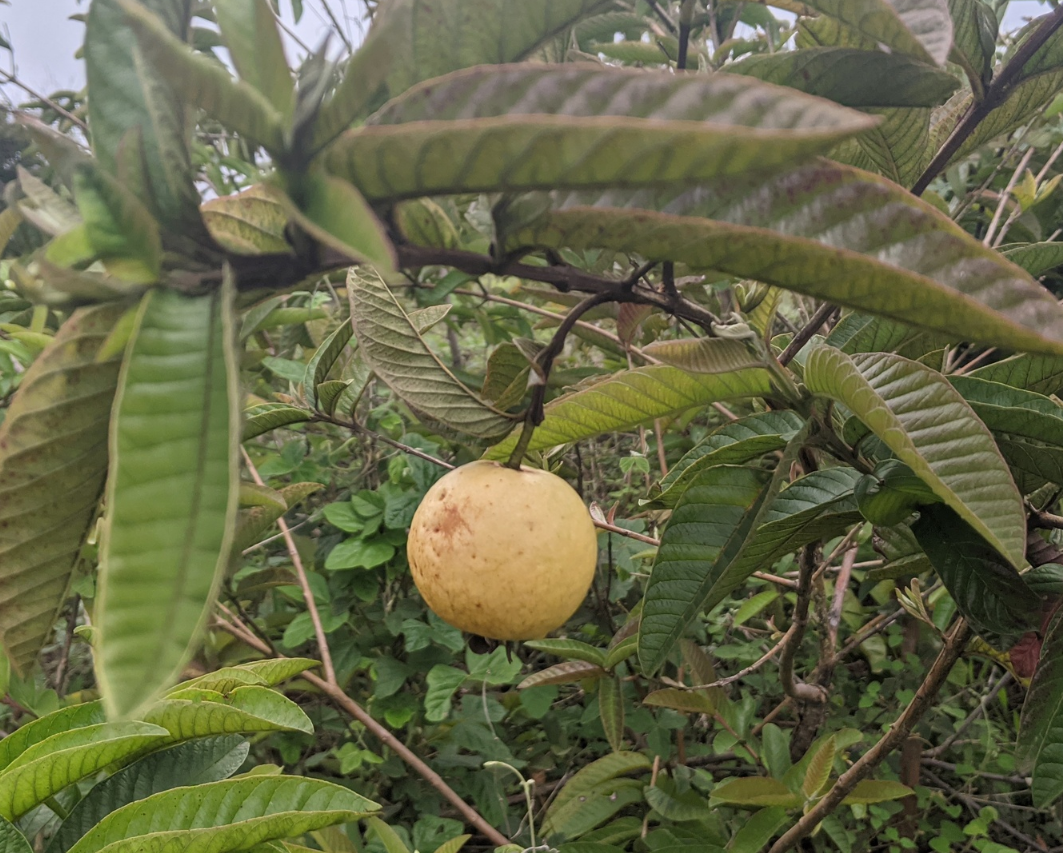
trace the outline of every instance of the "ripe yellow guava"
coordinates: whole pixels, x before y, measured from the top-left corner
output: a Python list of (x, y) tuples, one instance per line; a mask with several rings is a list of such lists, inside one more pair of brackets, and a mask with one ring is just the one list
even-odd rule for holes
[(597, 538), (594, 524), (579, 495), (564, 480), (548, 472), (523, 468), (519, 471), (483, 459), (454, 469), (433, 485), (414, 514), (406, 547), (414, 581), (429, 607), (445, 621), (463, 631), (498, 640), (539, 639), (563, 624), (575, 613), (589, 590), (597, 560)]

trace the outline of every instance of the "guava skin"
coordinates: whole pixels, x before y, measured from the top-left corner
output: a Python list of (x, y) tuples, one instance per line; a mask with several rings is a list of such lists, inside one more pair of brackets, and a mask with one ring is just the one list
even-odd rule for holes
[(414, 514), (406, 546), (414, 582), (429, 607), (443, 620), (462, 631), (497, 640), (540, 639), (565, 623), (578, 609), (590, 588), (597, 561), (597, 535), (592, 519), (578, 494), (562, 479), (546, 471), (529, 469), (513, 470), (495, 462), (480, 460), (450, 471), (430, 489)]

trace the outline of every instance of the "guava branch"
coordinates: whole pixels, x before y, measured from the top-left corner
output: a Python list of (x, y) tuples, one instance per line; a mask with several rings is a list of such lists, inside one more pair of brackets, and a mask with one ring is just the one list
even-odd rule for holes
[(845, 772), (822, 798), (770, 848), (769, 853), (784, 853), (792, 848), (803, 838), (811, 833), (820, 822), (837, 808), (859, 783), (864, 779), (892, 752), (904, 741), (931, 705), (944, 681), (964, 650), (971, 633), (966, 622), (960, 618), (946, 636), (945, 642), (922, 684), (909, 704), (883, 737)]
[[(416, 771), (459, 811), (462, 817), (492, 842), (496, 846), (508, 845), (510, 841), (469, 805), (427, 764), (342, 690), (338, 685), (332, 684), (310, 672), (305, 672), (300, 676), (322, 692), (340, 708), (365, 726), (368, 731)], [(225, 619), (217, 618), (214, 624), (263, 654), (271, 654), (269, 646), (245, 628)]]

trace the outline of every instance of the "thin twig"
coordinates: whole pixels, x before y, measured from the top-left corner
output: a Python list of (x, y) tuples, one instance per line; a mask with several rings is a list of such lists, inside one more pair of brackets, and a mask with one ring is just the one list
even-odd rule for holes
[(51, 99), (43, 95), (26, 85), (13, 74), (0, 70), (0, 82), (6, 82), (11, 83), (20, 88), (33, 98), (45, 105), (74, 124), (84, 132), (88, 134), (88, 127), (85, 122), (56, 103)]
[(996, 681), (992, 683), (980, 699), (978, 704), (964, 720), (958, 725), (947, 739), (937, 746), (924, 751), (924, 757), (931, 758), (938, 758), (948, 750), (986, 710), (993, 697), (1012, 680), (1011, 672), (1005, 671)]
[(667, 678), (661, 679), (671, 686), (690, 691), (714, 688), (726, 686), (739, 680), (756, 671), (784, 648), (788, 642), (794, 630), (795, 626), (791, 625), (778, 642), (758, 660), (734, 674), (710, 683), (687, 686)]
[(828, 322), (839, 309), (835, 306), (825, 302), (815, 313), (809, 321), (794, 337), (781, 354), (778, 360), (780, 364), (786, 366), (818, 331), (824, 323)]
[(1011, 193), (1019, 179), (1022, 172), (1026, 167), (1035, 150), (1032, 145), (1020, 160), (999, 198), (998, 203), (983, 240), (983, 245), (988, 246), (994, 245), (993, 240), (1002, 215), (1008, 201), (1011, 197)]
[[(284, 538), (289, 554), (294, 566), (315, 633), (325, 675), (329, 684), (333, 685), (337, 684), (330, 650), (313, 594), (309, 584), (307, 575), (290, 529), (282, 515), (276, 521)], [(241, 451), (246, 465), (255, 482), (260, 486), (265, 485), (246, 450), (241, 446)]]
[(815, 555), (816, 545), (811, 544), (802, 549), (799, 559), (800, 572), (797, 583), (797, 597), (787, 642), (783, 647), (779, 667), (780, 680), (785, 693), (797, 701), (821, 704), (827, 701), (828, 693), (823, 687), (799, 681), (794, 677), (793, 670), (795, 658), (802, 641), (807, 624), (813, 575), (816, 567)]
[(59, 660), (56, 669), (54, 677), (54, 686), (57, 693), (61, 696), (65, 694), (66, 683), (69, 673), (69, 658), (76, 629), (81, 602), (81, 595), (75, 595), (71, 602)]
[[(344, 711), (364, 725), (375, 737), (392, 750), (436, 789), (456, 808), (465, 819), (497, 846), (507, 845), (509, 841), (458, 795), (433, 769), (417, 756), (403, 743), (337, 686), (309, 672), (305, 672), (300, 676), (319, 689)], [(269, 647), (245, 628), (218, 617), (214, 624), (236, 637), (249, 646), (265, 654), (270, 654)]]
[(844, 603), (844, 599), (852, 573), (858, 549), (855, 545), (846, 551), (840, 568), (836, 576), (832, 604), (828, 619), (828, 639), (827, 643), (832, 652), (836, 645)]
[(867, 777), (887, 756), (902, 743), (933, 702), (940, 688), (965, 648), (971, 632), (966, 622), (960, 618), (946, 636), (945, 642), (922, 684), (907, 707), (881, 739), (848, 769), (816, 804), (770, 848), (769, 853), (784, 853), (813, 831), (824, 819), (835, 810), (860, 781)]

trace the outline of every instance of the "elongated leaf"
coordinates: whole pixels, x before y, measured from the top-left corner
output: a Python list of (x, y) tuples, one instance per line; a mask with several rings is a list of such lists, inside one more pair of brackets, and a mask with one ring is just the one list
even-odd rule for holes
[(228, 250), (237, 254), (290, 253), (292, 249), (285, 236), (285, 228), (289, 219), (282, 192), (268, 185), (256, 184), (240, 194), (212, 199), (203, 205), (201, 210), (204, 222), (214, 240)]
[(648, 772), (652, 767), (650, 760), (640, 753), (621, 751), (605, 756), (586, 765), (574, 774), (556, 795), (547, 813), (547, 818), (552, 813), (565, 807), (571, 803), (577, 803), (581, 797), (601, 784), (625, 775), (642, 772)]
[(472, 69), (420, 86), (375, 115), (370, 126), (344, 135), (325, 154), (326, 168), (356, 185), (370, 201), (452, 193), (647, 185), (714, 178), (796, 162), (829, 149), (833, 144), (871, 126), (872, 120), (861, 114), (790, 90), (723, 74), (680, 76), (573, 65), (557, 66), (518, 65)]
[(801, 789), (806, 799), (812, 798), (821, 790), (827, 782), (831, 772), (836, 751), (835, 737), (828, 737), (822, 742), (811, 756), (802, 782)]
[(888, 780), (863, 780), (854, 787), (853, 791), (842, 800), (842, 804), (846, 805), (879, 803), (903, 798), (915, 795), (915, 791), (901, 783)]
[(907, 358), (916, 360), (955, 341), (957, 336), (930, 332), (884, 318), (855, 313), (844, 318), (831, 332), (826, 341), (829, 345), (835, 346), (850, 354), (865, 352), (894, 352)]
[(763, 360), (755, 355), (749, 347), (740, 341), (724, 339), (695, 338), (660, 341), (651, 344), (644, 348), (644, 352), (658, 360), (692, 373), (719, 374), (763, 365)]
[[(639, 658), (643, 671), (649, 673), (656, 671), (688, 625), (703, 609), (716, 580), (725, 572), (745, 542), (766, 495), (767, 471), (733, 466), (720, 466), (704, 471), (685, 492), (675, 508), (662, 537), (647, 590), (639, 634)], [(724, 595), (716, 595), (716, 604)]]
[(811, 353), (805, 367), (805, 380), (810, 390), (843, 403), (939, 496), (1007, 558), (1015, 567), (1023, 565), (1026, 535), (1025, 517), (1020, 496), (991, 434), (965, 401), (940, 374), (924, 366), (892, 354), (858, 354), (851, 357), (830, 347), (820, 347)]
[(277, 428), (308, 421), (312, 419), (313, 415), (309, 410), (283, 405), (260, 412), (248, 418), (244, 423), (242, 433), (242, 440), (246, 441)]
[(699, 691), (682, 690), (677, 688), (666, 688), (653, 691), (643, 699), (643, 704), (659, 707), (666, 707), (683, 713), (706, 714), (713, 714), (717, 705), (706, 693)]
[(624, 725), (624, 708), (622, 683), (616, 675), (599, 679), (599, 707), (601, 722), (608, 741), (614, 752), (620, 751), (623, 745)]
[(229, 695), (201, 688), (182, 688), (152, 706), (143, 714), (146, 720), (166, 729), (174, 740), (187, 740), (192, 738), (228, 734), (247, 734), (272, 731), (293, 731), (312, 733), (313, 727), (305, 713), (293, 702), (274, 690), (253, 685), (234, 688)]
[(316, 402), (316, 387), (326, 380), (329, 372), (340, 356), (353, 334), (353, 326), (349, 319), (345, 319), (336, 330), (329, 335), (321, 344), (308, 363), (304, 384), (304, 391), (311, 403)]
[(643, 754), (630, 752), (614, 752), (583, 767), (562, 787), (547, 811), (542, 829), (545, 836), (556, 834), (574, 838), (603, 822), (628, 804), (642, 800), (642, 782), (617, 777), (638, 772), (645, 773), (651, 769), (651, 762)]
[(351, 303), (351, 318), (360, 349), (375, 374), (415, 410), (451, 428), (476, 438), (487, 439), (501, 437), (516, 424), (513, 418), (493, 408), (454, 377), (438, 357), (425, 344), (406, 313), (379, 276), (369, 271), (352, 269), (348, 276), (348, 293)]
[(920, 519), (910, 528), (961, 612), (974, 629), (994, 639), (996, 634), (1004, 637), (1006, 649), (1008, 638), (1016, 639), (1024, 633), (1037, 627), (1040, 617), (1040, 599), (1023, 582), (1017, 571), (1003, 560), (993, 548), (951, 509), (938, 505), (920, 506)]
[(1033, 276), (1038, 277), (1051, 270), (1063, 264), (1063, 243), (1046, 242), (1018, 246), (1001, 252), (1007, 259), (1021, 267)]
[(83, 727), (96, 725), (106, 721), (101, 702), (91, 702), (67, 707), (46, 715), (23, 726), (0, 740), (0, 772), (31, 747), (57, 734)]
[(0, 641), (18, 671), (25, 672), (50, 634), (64, 600), (70, 576), (102, 492), (107, 468), (107, 431), (119, 370), (118, 360), (96, 361), (100, 348), (124, 311), (119, 303), (78, 310), (61, 327), (50, 344), (27, 371), (0, 427)]
[(651, 491), (651, 498), (655, 505), (673, 507), (694, 478), (706, 468), (722, 464), (744, 464), (782, 447), (804, 426), (805, 420), (794, 412), (782, 411), (752, 415), (724, 425), (716, 429), (673, 465), (658, 487)]
[[(198, 212), (199, 194), (196, 188), (186, 140), (185, 111), (166, 76), (153, 68), (134, 36), (119, 0), (96, 0), (89, 9), (85, 42), (85, 56), (88, 85), (93, 94), (89, 108), (94, 153), (99, 163), (111, 173), (117, 173), (117, 155), (128, 130), (138, 128), (150, 190), (141, 198), (153, 211), (165, 231), (187, 235), (197, 242), (210, 243)], [(184, 40), (188, 33), (190, 3), (167, 0), (142, 0), (143, 8), (161, 16), (165, 26), (178, 40)]]
[(222, 35), (234, 64), (241, 78), (264, 96), (281, 116), (289, 119), (294, 108), (294, 85), (273, 11), (267, 0), (219, 0), (215, 5), (215, 13)]
[(145, 706), (174, 679), (193, 651), (228, 560), (238, 496), (239, 415), (231, 311), (232, 289), (229, 279), (221, 292), (193, 298), (168, 290), (155, 290), (144, 297), (122, 372), (111, 431), (111, 463), (99, 586), (95, 613), (100, 636), (96, 659), (97, 675), (109, 713), (125, 716)]
[(145, 61), (153, 66), (164, 77), (175, 93), (185, 104), (197, 107), (226, 126), (275, 153), (284, 149), (284, 124), (282, 115), (261, 92), (247, 82), (234, 80), (224, 66), (195, 52), (178, 38), (154, 15), (136, 0), (112, 0), (122, 11), (136, 38)]
[(774, 836), (776, 831), (789, 819), (784, 808), (777, 806), (772, 806), (761, 809), (745, 821), (734, 837), (728, 849), (732, 853), (758, 853)]
[(715, 787), (711, 793), (711, 800), (736, 805), (750, 807), (779, 806), (793, 808), (800, 805), (800, 799), (782, 782), (773, 778), (757, 777), (749, 777), (730, 780)]
[(237, 735), (200, 739), (157, 752), (140, 759), (94, 786), (71, 811), (49, 843), (45, 853), (65, 853), (73, 844), (111, 812), (156, 793), (178, 787), (208, 783), (227, 778), (239, 769), (248, 754), (249, 744)]
[(1058, 354), (1063, 352), (1063, 312), (1049, 293), (1021, 270), (973, 239), (935, 209), (890, 182), (839, 164), (819, 160), (769, 180), (735, 179), (682, 189), (534, 195), (495, 216), (507, 250), (528, 247), (608, 248), (750, 278), (955, 336), (958, 327), (970, 338), (1017, 350)]
[(385, 274), (394, 269), (396, 259), (385, 229), (358, 189), (341, 178), (315, 171), (303, 179), (296, 202), (297, 206), (292, 212), (299, 225), (316, 239), (357, 262), (368, 262)]
[(851, 27), (872, 41), (884, 44), (894, 51), (927, 62), (944, 65), (952, 44), (953, 27), (946, 0), (804, 0), (806, 5)]
[(974, 91), (980, 100), (983, 96), (985, 87), (990, 82), (996, 43), (997, 21), (991, 9), (979, 0), (949, 0), (948, 5), (954, 28), (952, 48), (948, 58), (962, 67)]
[(91, 775), (116, 761), (130, 758), (151, 748), (167, 737), (165, 729), (143, 722), (124, 722), (120, 723), (104, 723), (59, 733), (25, 751), (0, 774), (0, 815), (9, 820), (15, 820), (67, 786)]
[(4, 818), (0, 818), (0, 847), (7, 853), (33, 853), (33, 848), (25, 836), (11, 823)]
[[(545, 407), (546, 418), (533, 435), (528, 449), (539, 450), (609, 432), (625, 430), (654, 419), (677, 414), (690, 408), (715, 402), (761, 396), (771, 393), (770, 374), (764, 369), (752, 368), (731, 373), (694, 375), (667, 365), (652, 365), (617, 373), (589, 386), (555, 399)], [(505, 459), (517, 441), (514, 437), (495, 446), (486, 454), (487, 458)]]
[(527, 641), (523, 644), (537, 650), (546, 652), (555, 656), (570, 660), (580, 660), (600, 666), (605, 664), (605, 655), (603, 651), (588, 644), (580, 641), (565, 639), (547, 639)]
[[(310, 669), (320, 666), (320, 662), (309, 658), (275, 658), (247, 662), (240, 664), (237, 668), (251, 672), (269, 686), (274, 686), (290, 679)], [(292, 486), (287, 487), (283, 492), (292, 505), (310, 491), (316, 491), (321, 485), (313, 482), (312, 484), (294, 484), (295, 486), (314, 487), (312, 490), (302, 489), (300, 497), (292, 498)]]
[(769, 82), (793, 87), (806, 93), (826, 98), (848, 107), (932, 107), (944, 102), (958, 86), (958, 81), (946, 71), (899, 54), (839, 47), (817, 47), (794, 51), (752, 55), (725, 66), (729, 73), (747, 75)]
[(542, 685), (571, 683), (587, 679), (594, 680), (606, 676), (606, 671), (596, 664), (583, 661), (567, 661), (563, 663), (554, 665), (546, 669), (528, 676), (518, 684), (518, 689), (522, 689)]
[(858, 136), (855, 142), (864, 157), (849, 160), (843, 157), (837, 158), (882, 175), (902, 186), (908, 186), (916, 180), (930, 160), (933, 151), (930, 144), (931, 112), (928, 108), (911, 107), (868, 110), (869, 114), (880, 117), (881, 121), (876, 127)]
[(355, 820), (380, 809), (377, 805), (345, 788), (324, 781), (295, 777), (251, 777), (167, 790), (114, 811), (81, 838), (71, 849), (72, 853), (96, 853), (106, 848), (109, 853), (132, 853), (143, 850), (149, 842), (153, 851), (175, 851), (185, 849), (223, 850), (246, 849), (269, 840), (299, 836), (314, 829)]
[(1046, 808), (1063, 795), (1063, 618), (1057, 616), (1052, 622), (1044, 639), (1039, 662), (1035, 671), (1022, 709), (1018, 747), (1026, 771), (1032, 771), (1033, 777), (1032, 791), (1034, 802), (1038, 808)]
[(996, 382), (1046, 395), (1057, 394), (1063, 387), (1063, 357), (1020, 354), (976, 369), (967, 374), (969, 377)]

